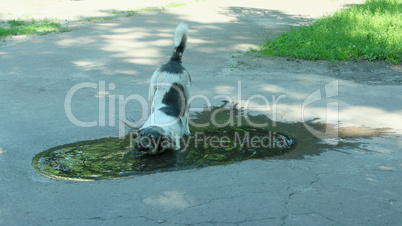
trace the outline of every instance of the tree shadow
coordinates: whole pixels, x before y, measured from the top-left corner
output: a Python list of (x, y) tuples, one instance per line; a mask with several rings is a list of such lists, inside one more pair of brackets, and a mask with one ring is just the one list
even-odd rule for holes
[[(117, 20), (84, 25), (76, 31), (41, 38), (9, 48), (0, 49), (0, 67), (3, 68), (1, 74), (4, 87), (0, 92), (3, 97), (0, 103), (9, 106), (7, 110), (0, 110), (0, 117), (10, 119), (3, 128), (13, 128), (8, 136), (37, 141), (41, 135), (34, 132), (39, 128), (44, 131), (52, 131), (57, 130), (59, 134), (66, 134), (70, 142), (77, 138), (76, 133), (88, 134), (78, 139), (88, 139), (94, 136), (100, 137), (109, 134), (118, 134), (119, 112), (119, 96), (125, 98), (135, 93), (147, 100), (149, 81), (152, 74), (159, 65), (167, 61), (173, 50), (173, 31), (180, 21), (187, 21), (190, 28), (189, 42), (183, 58), (183, 64), (193, 77), (193, 95), (204, 94), (211, 98), (221, 93), (221, 86), (236, 88), (235, 80), (238, 78), (247, 83), (247, 72), (239, 74), (245, 78), (233, 77), (228, 67), (230, 58), (238, 51), (244, 51), (245, 47), (258, 45), (267, 37), (272, 37), (292, 26), (308, 23), (311, 19), (286, 14), (280, 11), (243, 7), (227, 7), (221, 9), (220, 14), (232, 18), (229, 22), (204, 23), (166, 11), (151, 15), (143, 15)], [(106, 96), (106, 126), (99, 126), (95, 128), (81, 128), (70, 122), (66, 116), (64, 104), (67, 93), (77, 84), (90, 82), (100, 86), (100, 81), (105, 81), (106, 90), (92, 89), (82, 89), (73, 99), (73, 112), (78, 119), (85, 121), (99, 120), (99, 96)], [(248, 89), (249, 94), (271, 95), (273, 93), (260, 88), (266, 84), (270, 84), (279, 78), (265, 75), (260, 79), (259, 89)], [(124, 106), (127, 118), (139, 118), (143, 110), (138, 102), (133, 101)], [(280, 87), (296, 96), (305, 96), (310, 91), (300, 90), (292, 91), (287, 87)], [(10, 118), (9, 112), (13, 112), (13, 118), (20, 118), (20, 123), (14, 123)], [(115, 98), (115, 108), (109, 108), (111, 95)], [(228, 95), (235, 96), (236, 89), (231, 89)], [(21, 135), (20, 130), (27, 130), (26, 134)], [(55, 117), (44, 117), (50, 113)], [(30, 112), (29, 118), (24, 112)], [(49, 136), (56, 136), (53, 132)], [(218, 80), (213, 78), (222, 77)], [(22, 111), (21, 103), (24, 107)]]

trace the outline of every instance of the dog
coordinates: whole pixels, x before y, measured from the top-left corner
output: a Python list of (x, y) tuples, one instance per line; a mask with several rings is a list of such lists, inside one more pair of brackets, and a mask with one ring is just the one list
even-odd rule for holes
[(190, 135), (189, 124), (189, 108), (188, 104), (191, 88), (191, 79), (190, 75), (182, 65), (182, 56), (185, 49), (188, 37), (188, 27), (186, 23), (181, 23), (175, 28), (174, 41), (174, 50), (168, 62), (162, 65), (153, 73), (150, 84), (148, 101), (151, 109), (151, 113), (144, 125), (140, 128), (135, 146), (137, 150), (153, 155), (161, 153), (168, 150), (180, 150), (180, 138), (184, 135)]

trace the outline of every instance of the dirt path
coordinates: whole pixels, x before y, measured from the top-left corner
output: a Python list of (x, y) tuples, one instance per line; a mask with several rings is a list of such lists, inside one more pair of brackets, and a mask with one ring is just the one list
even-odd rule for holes
[[(109, 16), (110, 10), (130, 10), (147, 7), (156, 7), (163, 6), (174, 3), (187, 3), (202, 2), (204, 1), (186, 0), (168, 0), (130, 1), (120, 0), (116, 0), (112, 2), (107, 0), (87, 0), (79, 1), (69, 0), (65, 1), (55, 0), (22, 0), (18, 1), (6, 0), (0, 1), (0, 20), (32, 18), (40, 19), (49, 18), (56, 18), (62, 20), (75, 20), (80, 17)], [(286, 0), (280, 3), (274, 1), (270, 2), (256, 1), (251, 1), (246, 4), (250, 7), (255, 7), (255, 6), (280, 10), (286, 13), (307, 16), (311, 18), (316, 18), (327, 12), (339, 9), (348, 4), (356, 4), (364, 2), (363, 0), (345, 1), (347, 0), (331, 1), (309, 0), (302, 3), (291, 0)], [(235, 0), (232, 5), (245, 4), (240, 1)], [(227, 2), (221, 1), (220, 5), (225, 5)]]
[[(38, 19), (53, 18), (59, 20), (64, 26), (68, 26), (80, 29), (77, 25), (83, 24), (77, 23), (81, 18), (96, 17), (106, 17), (115, 16), (115, 20), (120, 20), (126, 15), (113, 15), (112, 11), (118, 11), (133, 10), (150, 7), (158, 8), (158, 7), (177, 4), (196, 4), (194, 0), (174, 0), (166, 1), (162, 0), (138, 1), (125, 1), (117, 0), (112, 2), (105, 0), (68, 1), (50, 0), (43, 0), (35, 1), (29, 0), (17, 1), (5, 0), (0, 2), (0, 21), (4, 21), (16, 19), (28, 20), (32, 18)], [(353, 80), (360, 83), (364, 83), (373, 85), (388, 84), (401, 84), (401, 77), (402, 67), (380, 62), (378, 63), (363, 62), (357, 63), (349, 62), (345, 64), (336, 64), (332, 65), (328, 62), (325, 66), (321, 63), (308, 62), (297, 60), (295, 64), (286, 59), (287, 63), (286, 71), (302, 72), (309, 71), (320, 74), (330, 74), (335, 77)], [(267, 27), (279, 26), (283, 28), (287, 26), (306, 24), (310, 22), (314, 19), (331, 12), (353, 4), (358, 4), (363, 2), (363, 0), (351, 1), (337, 1), (327, 2), (312, 0), (301, 3), (288, 0), (289, 4), (271, 2), (264, 4), (258, 1), (247, 3), (250, 9), (254, 7), (261, 9), (261, 5), (266, 10), (274, 9), (284, 15), (289, 14), (294, 16), (286, 21), (282, 20), (279, 13), (274, 19), (271, 15), (265, 15), (263, 11), (247, 12), (242, 12), (244, 19), (249, 20)], [(242, 57), (242, 59), (234, 62), (232, 66), (239, 64), (248, 70), (266, 65), (264, 62), (272, 59), (250, 57), (250, 55)], [(0, 47), (4, 47), (13, 45), (39, 37), (19, 35), (20, 36), (8, 37), (0, 43)], [(275, 67), (263, 68), (269, 71), (279, 70)], [(231, 4), (236, 7), (236, 0)], [(284, 60), (277, 58), (278, 62)], [(242, 6), (239, 2), (237, 7)], [(276, 32), (270, 36), (276, 35)], [(274, 64), (281, 65), (284, 63)]]
[[(120, 17), (125, 15), (117, 15), (112, 13), (116, 11), (137, 10), (143, 8), (151, 8), (153, 7), (157, 9), (163, 6), (172, 7), (176, 5), (182, 5), (198, 3), (203, 1), (189, 0), (171, 0), (167, 1), (161, 0), (139, 1), (132, 1), (116, 0), (112, 2), (107, 0), (88, 0), (82, 1), (68, 0), (64, 1), (56, 0), (23, 0), (19, 1), (5, 0), (0, 2), (0, 26), (8, 27), (5, 21), (10, 20), (17, 20), (46, 19), (55, 19), (65, 26), (76, 27), (83, 18), (96, 17)], [(255, 22), (269, 26), (273, 25), (277, 26), (280, 25), (284, 26), (295, 25), (306, 23), (325, 14), (342, 8), (350, 4), (355, 4), (363, 2), (363, 0), (356, 0), (352, 2), (343, 0), (339, 1), (324, 2), (317, 0), (302, 1), (303, 3), (291, 0), (279, 3), (275, 2), (251, 1), (246, 5), (250, 8), (261, 8), (262, 4), (265, 9), (273, 9), (284, 14), (294, 15), (293, 22), (283, 22), (279, 13), (274, 22), (272, 18), (266, 19), (261, 17), (262, 11), (258, 12), (252, 12), (256, 15), (248, 15), (250, 20), (259, 20)], [(30, 40), (35, 37), (29, 37), (22, 35), (12, 37), (7, 37), (0, 43), (0, 47), (12, 45)], [(234, 1), (230, 4), (234, 6), (246, 6), (240, 1)], [(225, 1), (215, 2), (215, 5), (226, 5)], [(301, 21), (298, 19), (305, 18)], [(297, 24), (293, 23), (297, 21)]]
[(77, 20), (81, 17), (100, 17), (111, 16), (110, 12), (113, 10), (133, 10), (148, 7), (155, 7), (164, 6), (173, 3), (184, 2), (186, 3), (195, 2), (190, 0), (171, 0), (167, 1), (161, 0), (137, 1), (130, 1), (118, 0), (114, 1), (102, 0), (67, 0), (63, 1), (57, 0), (22, 0), (18, 1), (6, 0), (0, 1), (0, 20), (9, 20), (21, 18), (22, 19), (33, 18), (38, 19), (51, 18), (55, 18), (62, 21), (65, 20), (72, 21)]

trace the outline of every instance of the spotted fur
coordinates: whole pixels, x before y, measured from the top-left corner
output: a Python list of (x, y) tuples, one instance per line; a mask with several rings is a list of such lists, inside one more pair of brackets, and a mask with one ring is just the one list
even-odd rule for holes
[[(185, 49), (188, 37), (188, 26), (182, 22), (176, 28), (174, 38), (174, 50), (168, 62), (159, 67), (152, 75), (148, 100), (151, 106), (151, 114), (145, 123), (141, 128), (139, 132), (139, 137), (135, 146), (138, 150), (146, 152), (150, 154), (157, 154), (170, 149), (178, 150), (180, 147), (180, 138), (184, 135), (190, 135), (188, 116), (188, 101), (191, 89), (191, 80), (190, 75), (182, 65), (182, 56)], [(147, 142), (153, 139), (160, 141), (152, 142)]]

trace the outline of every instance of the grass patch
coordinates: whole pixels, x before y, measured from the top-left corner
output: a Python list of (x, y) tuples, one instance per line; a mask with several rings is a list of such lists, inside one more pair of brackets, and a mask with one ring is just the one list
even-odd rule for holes
[(107, 16), (105, 17), (83, 17), (78, 21), (85, 22), (100, 22), (102, 21), (115, 19), (115, 17)]
[[(62, 27), (60, 23), (56, 20), (46, 19), (42, 20), (28, 19), (22, 19), (20, 18), (16, 20), (0, 21), (0, 40), (5, 41), (5, 37), (9, 36), (20, 35), (45, 35), (54, 32), (67, 32), (73, 29), (66, 27)], [(137, 15), (142, 13), (151, 12), (161, 11), (170, 8), (182, 6), (188, 4), (184, 2), (178, 2), (176, 3), (170, 3), (162, 6), (154, 7), (146, 7), (137, 9), (129, 10), (101, 10), (101, 12), (107, 13), (113, 16), (97, 17), (83, 17), (77, 20), (80, 22), (98, 22), (115, 19), (117, 17), (122, 15), (129, 16)], [(30, 17), (30, 14), (27, 14), (22, 17)], [(195, 2), (204, 1), (206, 0), (195, 0)], [(13, 15), (10, 12), (9, 15)]]
[(187, 4), (188, 3), (182, 2), (178, 2), (176, 3), (171, 3), (164, 6), (164, 8), (171, 8), (183, 6)]
[(277, 37), (276, 39), (267, 41), (261, 45), (261, 53), (265, 55), (273, 55), (285, 57), (292, 57), (310, 60), (366, 60), (370, 61), (379, 60), (383, 60), (397, 64), (402, 62), (402, 0), (367, 0), (365, 4), (360, 5), (356, 5), (344, 10), (336, 12), (332, 15), (326, 16), (316, 20), (310, 25), (293, 28)]
[(187, 3), (183, 2), (178, 2), (176, 3), (170, 3), (162, 6), (156, 7), (146, 7), (130, 10), (101, 10), (101, 12), (104, 12), (113, 15), (123, 15), (130, 16), (137, 15), (143, 13), (151, 12), (155, 12), (164, 10), (168, 8), (180, 7), (181, 6), (187, 5)]
[(1, 26), (0, 29), (0, 38), (3, 37), (17, 35), (34, 35), (32, 34), (43, 35), (48, 34), (52, 32), (58, 32), (56, 31), (65, 32), (63, 31), (66, 30), (61, 28), (61, 24), (57, 22), (54, 20), (47, 19), (43, 20), (39, 20), (31, 19), (30, 21), (26, 21), (19, 19), (17, 20), (8, 20), (6, 24), (8, 26)]

